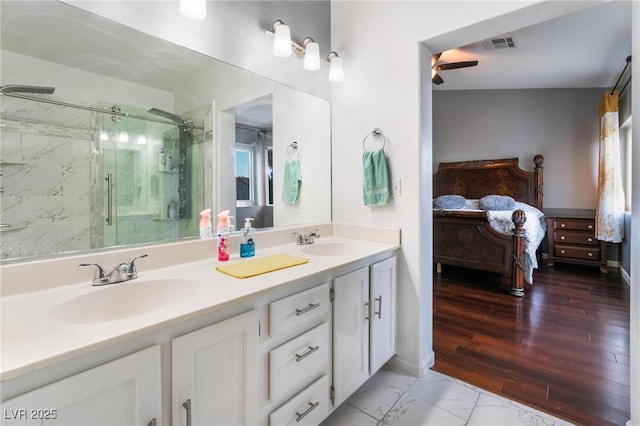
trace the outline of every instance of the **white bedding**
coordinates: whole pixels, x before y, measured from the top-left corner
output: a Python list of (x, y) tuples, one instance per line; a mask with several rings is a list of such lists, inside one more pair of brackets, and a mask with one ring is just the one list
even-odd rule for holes
[[(544, 238), (546, 231), (546, 223), (544, 219), (544, 214), (536, 208), (528, 204), (516, 201), (515, 210), (499, 211), (487, 211), (487, 215), (491, 228), (504, 235), (512, 235), (513, 227), (512, 217), (513, 211), (519, 209), (524, 211), (527, 219), (524, 225), (525, 233), (526, 233), (524, 266), (524, 278), (527, 283), (533, 284), (533, 270), (538, 268), (536, 250)], [(479, 210), (478, 205), (479, 200), (467, 200), (464, 210)]]

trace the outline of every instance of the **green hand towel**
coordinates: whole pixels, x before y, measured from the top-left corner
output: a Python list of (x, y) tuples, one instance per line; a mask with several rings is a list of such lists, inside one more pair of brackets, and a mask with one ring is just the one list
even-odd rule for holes
[(390, 199), (388, 174), (385, 154), (383, 149), (375, 151), (365, 151), (362, 156), (363, 166), (363, 188), (364, 204), (367, 206), (376, 206), (388, 204)]
[(284, 179), (282, 201), (289, 204), (297, 203), (301, 181), (300, 160), (296, 159), (297, 160), (286, 160), (284, 172)]

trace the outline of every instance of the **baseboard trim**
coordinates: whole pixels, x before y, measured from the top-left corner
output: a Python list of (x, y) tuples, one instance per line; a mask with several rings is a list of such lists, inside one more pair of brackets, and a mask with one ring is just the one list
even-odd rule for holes
[(434, 365), (435, 361), (435, 355), (433, 351), (430, 351), (429, 355), (417, 366), (416, 363), (408, 361), (399, 357), (396, 355), (388, 361), (387, 365), (392, 368), (411, 375), (417, 377), (424, 377), (427, 371)]
[(630, 287), (630, 274), (621, 266), (620, 265), (619, 269), (621, 277), (627, 286)]

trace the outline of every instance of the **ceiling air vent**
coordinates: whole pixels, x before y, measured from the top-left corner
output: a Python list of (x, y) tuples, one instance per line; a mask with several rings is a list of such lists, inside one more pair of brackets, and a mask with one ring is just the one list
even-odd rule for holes
[(504, 37), (500, 37), (489, 39), (482, 41), (483, 47), (484, 45), (485, 50), (489, 50), (509, 48), (513, 48), (517, 47), (514, 38), (511, 36), (506, 36)]

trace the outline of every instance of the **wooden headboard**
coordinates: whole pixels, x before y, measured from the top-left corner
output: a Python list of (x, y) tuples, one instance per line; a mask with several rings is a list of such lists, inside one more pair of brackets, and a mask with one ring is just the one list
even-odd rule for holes
[(544, 159), (542, 155), (536, 155), (533, 160), (534, 166), (534, 172), (528, 172), (520, 168), (518, 158), (441, 163), (437, 171), (433, 176), (433, 197), (449, 194), (456, 194), (461, 195), (468, 199), (479, 199), (486, 195), (498, 194), (512, 196), (515, 200), (527, 203), (542, 210), (543, 200), (543, 163)]

